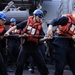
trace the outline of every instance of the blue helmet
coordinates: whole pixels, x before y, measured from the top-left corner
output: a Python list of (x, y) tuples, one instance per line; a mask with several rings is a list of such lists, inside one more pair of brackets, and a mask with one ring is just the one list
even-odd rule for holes
[(11, 24), (12, 22), (16, 22), (16, 19), (15, 18), (11, 18), (10, 20)]
[(33, 13), (33, 15), (39, 16), (41, 19), (43, 16), (43, 11), (39, 9), (36, 9)]
[(4, 20), (5, 22), (6, 20), (6, 16), (2, 11), (0, 14), (0, 19)]

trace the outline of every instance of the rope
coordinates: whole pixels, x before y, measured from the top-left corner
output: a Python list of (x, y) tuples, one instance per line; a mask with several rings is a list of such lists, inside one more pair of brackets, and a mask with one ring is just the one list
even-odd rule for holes
[[(3, 36), (1, 37), (11, 37), (9, 36), (14, 37), (20, 37), (18, 38), (27, 37), (24, 35), (16, 35), (15, 33), (15, 35)], [(65, 36), (51, 36), (54, 38), (73, 38), (70, 36), (71, 37)], [(39, 35), (40, 36), (36, 35), (28, 35), (28, 37), (31, 36), (35, 37), (39, 38), (37, 37), (44, 38), (42, 37), (47, 37), (49, 36)]]

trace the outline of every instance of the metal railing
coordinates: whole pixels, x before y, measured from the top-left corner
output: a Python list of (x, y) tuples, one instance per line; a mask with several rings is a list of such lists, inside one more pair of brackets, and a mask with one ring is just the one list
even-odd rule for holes
[(61, 1), (61, 3), (59, 7), (57, 12), (57, 16), (61, 16), (63, 14), (63, 10), (64, 4), (63, 6), (63, 1)]
[(73, 0), (73, 10), (75, 10), (75, 0)]
[(71, 13), (73, 9), (74, 11), (75, 9), (75, 0), (61, 0), (61, 2), (57, 12), (57, 15), (60, 16), (63, 14)]

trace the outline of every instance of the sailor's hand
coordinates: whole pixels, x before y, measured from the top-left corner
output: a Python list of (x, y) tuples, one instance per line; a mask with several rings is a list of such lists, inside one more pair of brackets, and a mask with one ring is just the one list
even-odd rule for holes
[(75, 35), (73, 35), (72, 38), (75, 42)]
[(52, 39), (52, 37), (46, 36), (43, 37), (45, 38), (42, 38), (38, 41), (42, 42), (48, 40), (48, 39)]
[(53, 33), (49, 34), (51, 33), (47, 34), (46, 34), (44, 38), (51, 39), (53, 38)]
[(25, 37), (29, 37), (29, 35), (25, 33), (22, 35)]
[(48, 37), (43, 37), (45, 38), (42, 38), (38, 41), (41, 42), (42, 42), (48, 39)]
[(17, 36), (21, 38), (22, 37), (28, 37), (29, 35), (25, 33), (21, 35), (19, 35)]
[(18, 35), (19, 38), (23, 37), (21, 36), (23, 35)]
[(50, 25), (49, 25), (46, 36), (49, 38), (47, 39), (52, 39), (53, 38), (53, 34), (52, 27), (54, 26)]
[(4, 35), (6, 37), (8, 37), (10, 35), (7, 31)]
[(47, 37), (48, 39), (52, 39), (53, 37), (53, 35), (48, 35)]
[(48, 39), (52, 39), (53, 37), (53, 33), (54, 32), (50, 31), (45, 35)]

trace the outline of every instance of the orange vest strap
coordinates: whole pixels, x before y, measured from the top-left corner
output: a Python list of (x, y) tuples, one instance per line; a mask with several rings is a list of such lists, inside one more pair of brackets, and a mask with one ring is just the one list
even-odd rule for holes
[(58, 26), (58, 30), (56, 31), (58, 34), (62, 34), (67, 36), (71, 36), (75, 34), (75, 25), (72, 24), (75, 24), (75, 21), (71, 14), (67, 14), (66, 16), (68, 17), (68, 23), (64, 26), (60, 25)]
[[(42, 25), (42, 23), (41, 22), (35, 23), (33, 21), (33, 16), (30, 16), (28, 19), (27, 24), (24, 28), (22, 32), (22, 33), (26, 33), (30, 35), (35, 35), (39, 36)], [(31, 36), (27, 38), (28, 40), (29, 41), (38, 42), (38, 38)]]
[(0, 34), (3, 33), (4, 29), (5, 29), (5, 25), (1, 25), (3, 26), (0, 26)]

